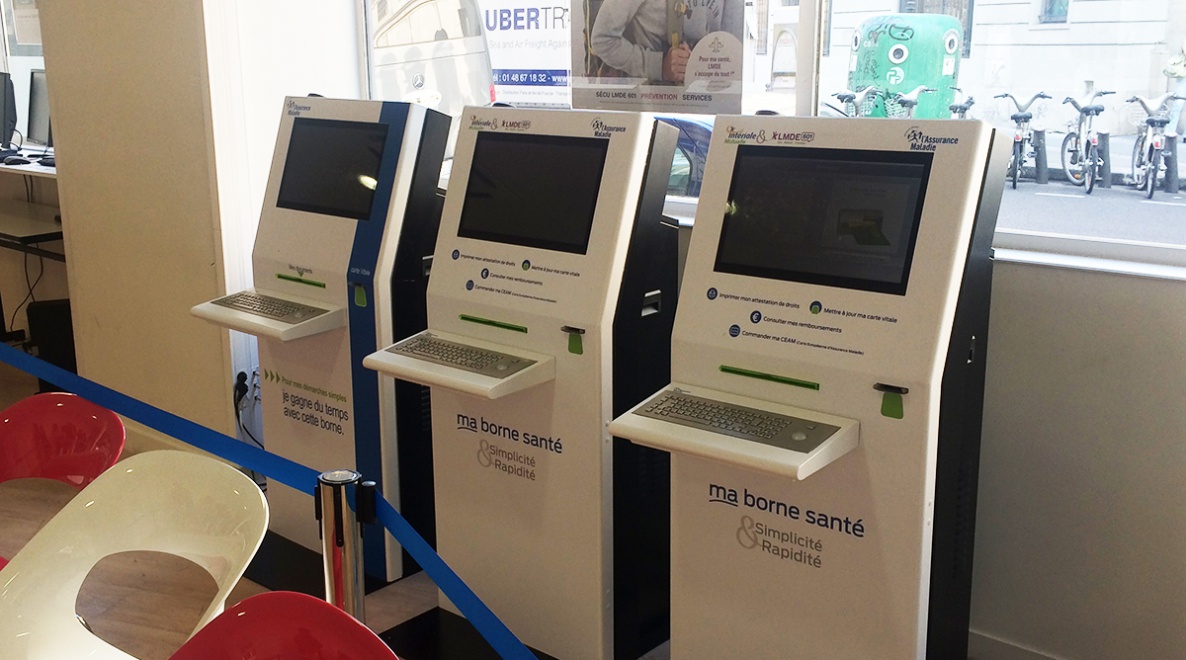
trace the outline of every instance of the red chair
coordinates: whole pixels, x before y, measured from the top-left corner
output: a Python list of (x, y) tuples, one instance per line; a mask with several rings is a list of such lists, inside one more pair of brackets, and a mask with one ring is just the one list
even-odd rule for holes
[(125, 443), (125, 428), (119, 417), (114, 413), (73, 394), (54, 392), (31, 396), (0, 412), (0, 483), (17, 478), (44, 478), (57, 480), (81, 490), (119, 459)]
[(265, 593), (245, 599), (211, 621), (171, 656), (170, 660), (262, 660), (267, 659), (302, 660), (398, 660), (398, 658), (375, 633), (354, 618), (323, 600), (301, 593), (277, 591)]
[[(125, 444), (125, 428), (120, 418), (114, 413), (73, 394), (54, 392), (31, 396), (0, 412), (0, 483), (18, 478), (43, 478), (57, 480), (81, 490), (119, 459)], [(8, 561), (0, 556), (0, 569)]]

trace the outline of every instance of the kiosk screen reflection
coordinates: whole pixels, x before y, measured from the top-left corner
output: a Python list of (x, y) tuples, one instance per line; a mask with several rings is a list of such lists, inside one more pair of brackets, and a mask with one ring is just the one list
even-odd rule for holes
[(388, 131), (388, 124), (306, 118), (295, 118), (293, 124), (277, 201), (277, 207), (362, 220), (369, 218)]
[(929, 153), (883, 152), (739, 145), (715, 265), (715, 271), (813, 284), (904, 295), (933, 156)]
[(586, 253), (608, 148), (608, 139), (481, 132), (477, 137), (458, 232), (461, 237), (581, 254)]

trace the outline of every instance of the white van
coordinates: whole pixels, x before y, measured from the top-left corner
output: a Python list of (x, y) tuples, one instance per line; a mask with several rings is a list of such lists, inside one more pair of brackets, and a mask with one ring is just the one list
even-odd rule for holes
[(476, 0), (373, 0), (371, 4), (372, 32), (372, 98), (419, 103), (457, 118), (466, 105), (486, 105), (492, 102), (493, 88), (490, 60)]

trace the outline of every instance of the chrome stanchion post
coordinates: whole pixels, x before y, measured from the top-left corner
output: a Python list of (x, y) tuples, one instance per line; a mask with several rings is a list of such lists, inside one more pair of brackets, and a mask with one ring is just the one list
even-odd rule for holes
[(365, 594), (361, 529), (355, 512), (349, 504), (350, 495), (354, 495), (362, 474), (352, 470), (341, 469), (324, 472), (318, 478), (317, 501), (320, 517), (326, 592), (326, 600), (365, 623), (364, 598)]

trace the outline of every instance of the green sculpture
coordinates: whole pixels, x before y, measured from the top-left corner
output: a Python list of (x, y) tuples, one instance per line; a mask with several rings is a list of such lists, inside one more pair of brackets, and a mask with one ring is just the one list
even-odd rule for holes
[(918, 103), (913, 115), (917, 118), (948, 118), (951, 114), (949, 107), (954, 101), (954, 89), (957, 83), (963, 36), (961, 23), (954, 17), (938, 14), (891, 14), (874, 17), (862, 22), (854, 32), (850, 57), (848, 88), (856, 92), (872, 85), (882, 92), (866, 104), (865, 115), (874, 117), (901, 116), (902, 109), (895, 99), (895, 94), (908, 94), (922, 86), (935, 90), (917, 94)]

